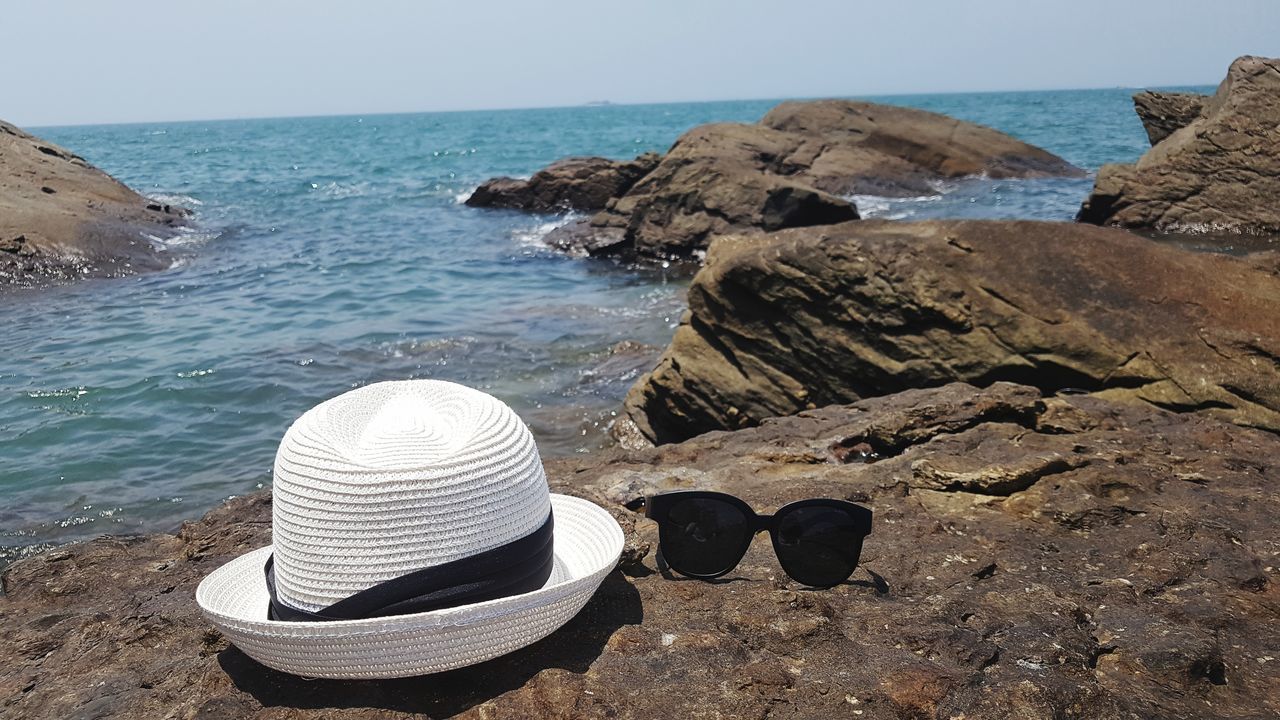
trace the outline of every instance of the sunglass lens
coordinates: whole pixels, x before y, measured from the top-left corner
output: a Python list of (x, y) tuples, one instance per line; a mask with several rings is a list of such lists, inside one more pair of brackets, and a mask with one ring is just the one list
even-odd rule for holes
[(705, 577), (719, 575), (733, 568), (741, 557), (750, 536), (747, 518), (741, 510), (732, 504), (711, 498), (690, 498), (675, 503), (659, 527), (660, 550), (668, 566), (682, 574)]
[(863, 538), (853, 517), (847, 512), (839, 508), (819, 506), (805, 506), (790, 510), (776, 519), (774, 545), (780, 564), (790, 577), (804, 584), (817, 587), (828, 587), (847, 580), (857, 566)]

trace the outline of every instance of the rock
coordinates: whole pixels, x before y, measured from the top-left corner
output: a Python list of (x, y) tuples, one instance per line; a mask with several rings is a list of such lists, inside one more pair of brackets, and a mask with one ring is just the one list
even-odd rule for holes
[(112, 276), (169, 266), (144, 234), (164, 234), (185, 223), (188, 213), (181, 208), (155, 205), (71, 152), (0, 121), (0, 286), (30, 284), (44, 280), (91, 276)]
[(776, 160), (779, 172), (797, 175), (813, 186), (831, 193), (900, 196), (933, 194), (936, 181), (982, 175), (991, 178), (1027, 178), (1084, 175), (1083, 171), (1055, 155), (988, 127), (913, 108), (852, 101), (829, 100), (812, 102), (786, 102), (774, 108), (761, 120), (760, 125), (804, 138), (790, 155)]
[[(622, 523), (627, 541), (623, 562), (579, 616), (544, 641), (507, 656), (442, 675), (391, 681), (311, 681), (270, 671), (244, 656), (201, 619), (192, 595), (199, 579), (230, 557), (269, 542), (270, 498), (265, 492), (237, 499), (172, 535), (102, 539), (49, 551), (10, 566), (0, 601), (0, 712), (7, 717), (373, 718), (684, 717), (1270, 717), (1280, 713), (1280, 669), (1274, 632), (1280, 496), (1275, 491), (1280, 440), (1273, 434), (1088, 396), (1042, 399), (1033, 388), (999, 383), (985, 390), (954, 384), (769, 420), (763, 426), (638, 452), (614, 452), (548, 463), (553, 487), (604, 503)], [(719, 583), (680, 580), (658, 567), (654, 524), (623, 506), (646, 494), (679, 486), (733, 491), (763, 513), (803, 497), (847, 498), (874, 509), (874, 528), (852, 580), (828, 591), (806, 590), (785, 579), (766, 539), (759, 536), (739, 567)], [(841, 450), (866, 441), (882, 449), (876, 462), (848, 462)]]
[(1280, 234), (1280, 99), (1280, 60), (1246, 56), (1233, 61), (1226, 78), (1213, 96), (1205, 100), (1201, 115), (1154, 146), (1133, 165), (1107, 165), (1100, 169), (1092, 194), (1084, 203), (1076, 219), (1088, 223), (1178, 233)]
[(610, 227), (596, 223), (598, 216), (576, 219), (554, 229), (544, 238), (544, 242), (551, 248), (567, 254), (582, 257), (603, 257), (623, 254), (628, 246), (624, 228)]
[(610, 198), (624, 193), (658, 164), (659, 156), (654, 153), (646, 153), (629, 162), (615, 161), (599, 157), (577, 157), (561, 160), (536, 173), (528, 181), (504, 177), (492, 179), (479, 186), (466, 201), (468, 206), (510, 208), (540, 213), (561, 212), (572, 210), (593, 211), (603, 209)]
[(979, 221), (863, 222), (718, 240), (688, 291), (689, 309), (657, 367), (633, 385), (615, 435), (661, 443), (683, 440), (706, 431), (750, 426), (770, 416), (960, 380), (983, 385), (1000, 380), (1030, 383), (1047, 392), (1082, 389), (1177, 410), (1199, 410), (1231, 422), (1280, 432), (1280, 279), (1265, 266), (1226, 256), (1192, 253), (1120, 231), (1069, 223)]
[[(595, 243), (614, 254), (620, 248), (626, 252), (653, 258), (680, 258), (705, 248), (713, 235), (741, 229), (800, 227), (857, 219), (858, 213), (853, 203), (766, 169), (772, 159), (787, 154), (794, 138), (787, 134), (758, 126), (726, 123), (701, 126), (685, 134), (667, 154), (657, 168), (624, 195), (610, 202), (606, 209), (589, 221), (589, 227), (604, 233), (615, 242)], [(562, 244), (559, 237), (551, 237), (552, 244)]]
[(25, 235), (17, 235), (6, 240), (0, 238), (0, 252), (10, 253), (18, 256), (27, 257), (35, 255), (37, 251), (32, 245), (28, 243)]
[(1188, 125), (1200, 116), (1207, 97), (1197, 93), (1143, 91), (1133, 96), (1135, 110), (1142, 122), (1151, 145), (1155, 145), (1174, 132)]
[(546, 238), (552, 247), (579, 255), (625, 255), (666, 259), (697, 257), (715, 236), (728, 233), (833, 224), (859, 218), (855, 205), (846, 196), (856, 194), (907, 196), (933, 193), (938, 181), (977, 175), (999, 178), (1083, 175), (1082, 171), (1058, 157), (992, 129), (926, 111), (854, 101), (786, 102), (774, 108), (758, 124), (718, 123), (696, 127), (681, 137), (654, 169), (627, 191), (608, 200), (603, 210), (587, 220), (558, 229)]

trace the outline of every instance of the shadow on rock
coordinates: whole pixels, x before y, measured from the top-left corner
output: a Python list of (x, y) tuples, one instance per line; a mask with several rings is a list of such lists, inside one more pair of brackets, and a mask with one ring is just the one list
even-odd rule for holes
[(869, 575), (871, 579), (867, 580), (852, 578), (843, 583), (852, 586), (868, 588), (875, 590), (878, 595), (887, 595), (890, 591), (890, 587), (884, 577), (866, 567), (863, 567), (859, 569)]
[(608, 576), (587, 606), (566, 625), (534, 645), (484, 663), (433, 675), (385, 680), (334, 680), (301, 678), (267, 668), (234, 647), (219, 653), (218, 662), (239, 690), (254, 696), (264, 707), (284, 707), (312, 709), (373, 708), (435, 716), (452, 716), (524, 685), (542, 670), (560, 669), (583, 674), (603, 650), (608, 639), (622, 626), (639, 624), (644, 617), (639, 593), (617, 570)]

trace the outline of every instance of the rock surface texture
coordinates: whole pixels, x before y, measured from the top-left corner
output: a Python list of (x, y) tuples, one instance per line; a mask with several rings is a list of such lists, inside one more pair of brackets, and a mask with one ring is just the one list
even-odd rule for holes
[[(699, 126), (683, 135), (657, 165), (625, 191), (608, 198), (598, 214), (554, 231), (547, 239), (554, 248), (585, 255), (621, 254), (655, 258), (680, 258), (700, 253), (714, 236), (724, 233), (832, 224), (859, 218), (849, 195), (911, 196), (932, 193), (938, 181), (978, 175), (999, 178), (1080, 175), (1081, 171), (1060, 158), (992, 129), (922, 110), (852, 101), (783, 102), (756, 124), (722, 123)], [(594, 188), (609, 184), (591, 179), (588, 166), (578, 165), (570, 172), (551, 166), (525, 184), (504, 179), (490, 181), (473, 195), (476, 204), (493, 204), (492, 197), (513, 195), (522, 199), (506, 205), (536, 209), (547, 204), (525, 202), (539, 176), (572, 174), (578, 182)]]
[(658, 165), (660, 158), (656, 153), (646, 153), (629, 162), (615, 161), (597, 157), (577, 157), (561, 160), (536, 173), (528, 181), (504, 177), (491, 179), (478, 187), (466, 201), (468, 206), (510, 208), (541, 213), (576, 211), (595, 211), (603, 209), (610, 198), (623, 194)]
[(186, 210), (146, 199), (67, 150), (29, 134), (7, 123), (0, 122), (0, 286), (30, 284), (44, 280), (91, 276), (109, 276), (162, 268), (168, 265), (145, 235), (170, 235), (173, 227), (184, 224)]
[(1077, 219), (1087, 223), (1182, 233), (1280, 234), (1280, 60), (1245, 56), (1234, 61), (1214, 96), (1205, 99), (1200, 115), (1156, 144), (1133, 165), (1106, 165), (1099, 171), (1093, 192), (1081, 208)]
[(1133, 95), (1135, 112), (1139, 115), (1152, 147), (1174, 132), (1188, 125), (1199, 117), (1204, 107), (1207, 97), (1196, 93), (1171, 93), (1151, 91), (1144, 91)]
[[(681, 444), (553, 462), (548, 469), (555, 489), (589, 497), (614, 511), (628, 535), (623, 563), (579, 616), (541, 643), (475, 667), (423, 678), (357, 682), (306, 680), (270, 671), (244, 656), (202, 620), (192, 597), (198, 580), (232, 556), (269, 542), (270, 495), (239, 498), (174, 535), (102, 539), (47, 552), (9, 567), (0, 604), (0, 714), (7, 718), (399, 718), (403, 717), (560, 718), (740, 717), (745, 718), (1269, 718), (1280, 714), (1280, 639), (1276, 569), (1280, 548), (1279, 437), (1207, 418), (1081, 396), (1041, 399), (1033, 388), (999, 383), (985, 390), (957, 384), (807, 412), (734, 433), (715, 433)], [(811, 496), (848, 498), (874, 509), (874, 526), (853, 579), (828, 591), (807, 590), (786, 580), (765, 537), (758, 538), (737, 570), (715, 584), (667, 577), (655, 560), (656, 528), (623, 506), (646, 494), (675, 487), (733, 491), (762, 512)]]
[(860, 221), (831, 227), (784, 231), (768, 236), (725, 237), (716, 242), (688, 292), (689, 309), (657, 367), (632, 387), (615, 433), (625, 441), (673, 442), (710, 430), (749, 426), (767, 417), (914, 388), (964, 381), (983, 385), (999, 380), (1029, 383), (1048, 391), (1082, 389), (1179, 410), (1200, 410), (1231, 422), (1280, 431), (1280, 283), (1273, 268), (1222, 255), (1190, 253), (1121, 231), (1070, 223), (971, 221), (898, 222)]

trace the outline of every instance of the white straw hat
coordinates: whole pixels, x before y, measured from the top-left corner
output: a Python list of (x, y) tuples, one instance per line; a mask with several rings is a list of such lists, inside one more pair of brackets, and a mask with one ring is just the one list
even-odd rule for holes
[[(585, 500), (550, 493), (532, 434), (509, 407), (489, 395), (450, 382), (419, 380), (379, 383), (345, 393), (308, 411), (289, 428), (276, 455), (273, 496), (273, 543), (228, 562), (201, 581), (195, 596), (205, 616), (246, 654), (272, 668), (302, 676), (334, 678), (390, 678), (438, 672), (487, 660), (533, 643), (563, 625), (583, 607), (618, 560), (623, 544), (622, 530), (607, 511)], [(371, 603), (380, 609), (361, 614)]]

